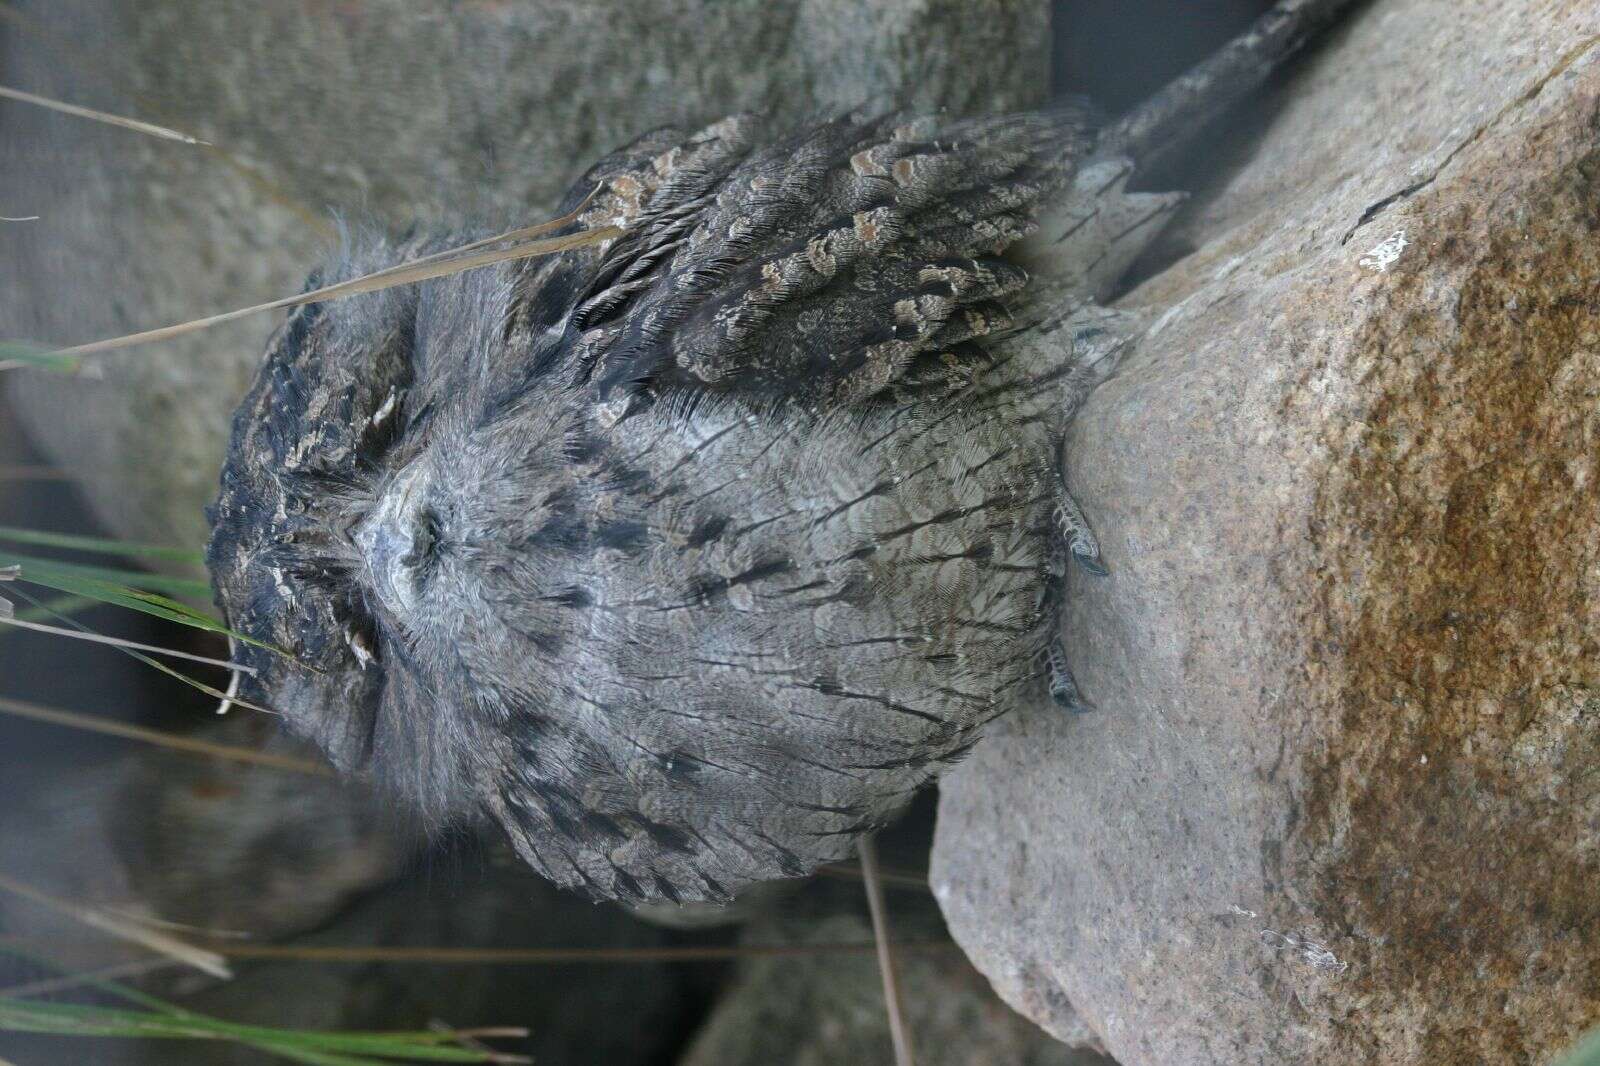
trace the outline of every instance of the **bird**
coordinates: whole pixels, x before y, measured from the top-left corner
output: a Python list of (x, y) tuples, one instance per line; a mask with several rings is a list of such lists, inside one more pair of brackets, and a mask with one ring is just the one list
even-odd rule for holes
[[(1092, 146), (1093, 113), (1070, 103), (1047, 111), (954, 121), (901, 115), (847, 116), (770, 138), (758, 116), (738, 115), (697, 131), (657, 130), (601, 161), (576, 183), (562, 210), (624, 231), (610, 243), (296, 309), (276, 333), (234, 424), (207, 556), (228, 624), (245, 637), (246, 686), (347, 771), (373, 775), (432, 826), (488, 811), (532, 868), (559, 884), (621, 901), (723, 901), (751, 882), (802, 875), (840, 857), (974, 744), (985, 724), (1029, 696), (1051, 658), (1053, 580), (1072, 548), (1092, 568), (1096, 555), (1063, 490), (1055, 457), (1072, 366), (1034, 351), (1001, 356), (982, 341), (1012, 327), (1006, 304), (1028, 275), (1002, 257)], [(464, 234), (419, 233), (357, 242), (312, 285), (334, 283), (439, 250)]]
[[(530, 867), (559, 885), (622, 903), (727, 901), (751, 883), (801, 876), (842, 857), (973, 747), (994, 718), (1045, 696), (1082, 710), (1055, 624), (1065, 574), (1105, 572), (1097, 541), (1063, 481), (1059, 455), (1068, 417), (1095, 371), (1070, 344), (996, 344), (1022, 327), (1030, 274), (1010, 256), (1105, 141), (1093, 108), (1069, 99), (1039, 111), (974, 117), (855, 113), (781, 132), (744, 113), (696, 130), (657, 129), (599, 161), (571, 189), (561, 207), (577, 227), (621, 230), (606, 242), (295, 308), (275, 333), (233, 423), (206, 555), (220, 607), (237, 641), (242, 695), (273, 710), (346, 772), (370, 777), (429, 828), (491, 818)], [(358, 236), (307, 284), (312, 290), (424, 257), (493, 231), (416, 229)]]

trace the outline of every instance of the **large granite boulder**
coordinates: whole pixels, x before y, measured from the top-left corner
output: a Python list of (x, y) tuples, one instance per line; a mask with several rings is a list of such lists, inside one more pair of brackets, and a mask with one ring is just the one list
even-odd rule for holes
[(1075, 718), (1045, 707), (1007, 719), (944, 784), (932, 879), (954, 934), (1010, 1003), (1064, 1039), (1090, 1031), (1123, 1064), (1544, 1063), (1600, 1017), (1600, 138), (1600, 9), (1588, 0), (1375, 0), (1275, 97), (1250, 160), (1191, 209), (1178, 234), (1195, 251), (1130, 294), (1121, 305), (1153, 323), (1113, 378), (1090, 399), (1068, 440), (1069, 478), (1102, 538), (1112, 576), (1073, 582), (1066, 624), (1071, 662), (1096, 712)]

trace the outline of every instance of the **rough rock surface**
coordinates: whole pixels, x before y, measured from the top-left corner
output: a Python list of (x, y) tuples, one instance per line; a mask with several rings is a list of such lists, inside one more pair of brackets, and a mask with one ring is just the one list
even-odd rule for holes
[[(395, 877), (415, 850), (415, 839), (382, 803), (361, 787), (338, 779), (157, 749), (137, 748), (113, 760), (80, 763), (71, 774), (54, 773), (52, 783), (8, 791), (0, 817), (0, 869), (62, 899), (193, 929), (248, 932), (252, 937), (271, 938), (300, 933), (325, 923), (361, 893)], [(287, 738), (265, 717), (236, 714), (188, 734), (192, 739), (253, 750), (317, 766), (309, 746)], [(87, 939), (76, 920), (8, 896), (0, 899), (0, 931), (44, 941)], [(100, 937), (103, 964), (144, 953), (120, 942)]]
[(1600, 1015), (1600, 494), (1600, 9), (1587, 0), (1375, 0), (1286, 86), (1254, 155), (1179, 224), (1196, 252), (1132, 292), (1122, 306), (1150, 311), (1155, 325), (1086, 407), (1068, 441), (1069, 478), (1102, 539), (1112, 576), (1073, 584), (1067, 621), (1069, 655), (1096, 713), (1074, 718), (1044, 708), (1010, 718), (944, 783), (932, 879), (955, 935), (1008, 1001), (1064, 1039), (1086, 1025), (1122, 1063), (1545, 1063)]
[[(683, 1066), (827, 1066), (890, 1061), (892, 1047), (878, 966), (870, 953), (753, 958), (743, 963), (734, 981), (679, 1062)], [(907, 1019), (918, 1063), (928, 1066), (1109, 1066), (1107, 1059), (1091, 1050), (1067, 1048), (1007, 1008), (957, 951), (906, 950), (897, 956)], [(814, 898), (810, 909), (794, 908), (750, 925), (744, 940), (757, 945), (870, 943), (873, 935), (867, 917), (831, 902), (819, 916)], [(896, 940), (943, 939), (944, 931), (936, 911), (913, 894), (895, 892), (888, 897)], [(842, 885), (854, 897), (861, 895), (854, 885)]]
[[(0, 154), (0, 215), (41, 215), (36, 223), (0, 223), (0, 337), (72, 343), (163, 325), (295, 292), (336, 235), (330, 211), (395, 223), (476, 215), (536, 218), (597, 156), (647, 129), (669, 123), (701, 123), (740, 109), (764, 109), (782, 122), (879, 101), (973, 113), (1040, 102), (1047, 88), (1049, 40), (1045, 0), (910, 0), (864, 5), (837, 0), (733, 0), (706, 13), (695, 0), (643, 4), (625, 0), (419, 5), (398, 0), (186, 3), (170, 1), (51, 0), (17, 5), (22, 14), (0, 23), (0, 65), (8, 85), (182, 128), (218, 146), (200, 150), (17, 105), (0, 107), (7, 151)], [(101, 382), (19, 373), (13, 394), (30, 433), (56, 460), (81, 472), (98, 519), (124, 536), (202, 543), (231, 412), (277, 319), (264, 315), (164, 344), (107, 356)]]
[[(403, 961), (321, 964), (291, 959), (239, 963), (234, 980), (186, 990), (187, 977), (157, 990), (181, 996), (184, 1007), (242, 1023), (317, 1029), (422, 1029), (440, 1021), (453, 1027), (520, 1026), (530, 1030), (528, 1038), (496, 1041), (498, 1047), (545, 1064), (615, 1063), (624, 1066), (668, 1061), (693, 1013), (693, 976), (683, 967), (647, 961), (424, 964)], [(358, 902), (331, 927), (293, 940), (293, 948), (570, 948), (622, 951), (670, 947), (672, 935), (554, 888), (531, 873), (507, 849), (483, 858), (438, 861), (430, 871)], [(176, 1060), (171, 1045), (152, 1041), (124, 1043), (127, 1065), (254, 1066), (269, 1061), (253, 1050), (215, 1043), (187, 1050)]]

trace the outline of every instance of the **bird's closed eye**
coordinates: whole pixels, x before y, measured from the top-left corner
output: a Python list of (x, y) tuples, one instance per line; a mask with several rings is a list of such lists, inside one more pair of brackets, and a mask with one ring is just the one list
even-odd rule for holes
[(424, 508), (418, 516), (417, 526), (411, 549), (400, 561), (404, 565), (414, 570), (420, 570), (426, 567), (435, 557), (439, 545), (440, 535), (440, 526), (437, 514), (430, 508)]

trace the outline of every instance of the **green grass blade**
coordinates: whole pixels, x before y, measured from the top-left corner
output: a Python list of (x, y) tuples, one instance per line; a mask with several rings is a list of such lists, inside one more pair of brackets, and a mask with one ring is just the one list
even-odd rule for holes
[(0, 1029), (19, 1032), (46, 1033), (67, 1036), (100, 1036), (153, 1037), (173, 1039), (219, 1039), (218, 1034), (199, 1021), (151, 1012), (130, 1011), (84, 1005), (33, 1001), (0, 997)]
[(0, 526), (0, 541), (16, 544), (36, 545), (128, 557), (145, 557), (197, 564), (203, 564), (205, 555), (201, 551), (175, 547), (124, 542), (111, 539)]
[[(443, 1042), (450, 1039), (449, 1035), (424, 1031), (383, 1033), (328, 1031), (296, 1031), (244, 1025), (206, 1018), (205, 1023), (220, 1035), (242, 1042), (268, 1042), (277, 1047), (295, 1047), (318, 1051), (395, 1058), (425, 1062), (476, 1063), (492, 1060), (493, 1054)], [(187, 1024), (193, 1024), (192, 1019), (184, 1019)]]
[[(28, 1000), (0, 996), (0, 1029), (70, 1036), (113, 1036), (179, 1039), (212, 1039), (232, 1041), (311, 1066), (391, 1066), (395, 1061), (476, 1063), (521, 1060), (514, 1056), (476, 1050), (451, 1043), (454, 1033), (433, 1031), (387, 1032), (290, 1030), (236, 1024), (196, 1013), (113, 980), (89, 977), (83, 983), (146, 1009), (134, 1010)], [(0, 952), (29, 960), (59, 973), (60, 968), (30, 952), (0, 947)]]
[[(61, 596), (44, 601), (37, 606), (15, 612), (15, 617), (22, 621), (43, 621), (49, 618), (68, 618), (87, 609), (97, 605), (97, 601), (77, 596)], [(0, 639), (13, 630), (0, 630)], [(18, 593), (25, 599), (32, 599), (24, 594)]]
[(74, 356), (61, 354), (46, 348), (19, 342), (0, 341), (0, 370), (16, 368), (29, 367), (64, 373), (75, 373), (81, 368), (81, 358)]
[[(116, 980), (84, 974), (83, 984), (155, 1012), (167, 1014), (176, 1017), (201, 1017), (177, 1005), (148, 994)], [(61, 967), (37, 953), (14, 946), (0, 946), (0, 954), (8, 955), (25, 960), (60, 976), (67, 976)], [(8, 997), (0, 997), (0, 1002), (16, 1002)]]
[(392, 1066), (393, 1060), (386, 1060), (306, 1049), (301, 1047), (285, 1046), (264, 1042), (250, 1042), (249, 1046), (270, 1054), (309, 1066)]
[(496, 1061), (498, 1054), (453, 1045), (439, 1046), (440, 1034), (424, 1032), (368, 1033), (288, 1030), (235, 1024), (187, 1012), (160, 1010), (131, 1010), (88, 1005), (33, 1001), (0, 996), (0, 1030), (72, 1036), (226, 1040), (246, 1044), (302, 1061), (332, 1066), (364, 1065), (384, 1060), (423, 1062), (479, 1063)]
[(128, 586), (97, 575), (115, 572), (7, 554), (0, 551), (0, 568), (16, 565), (21, 569), (15, 580), (52, 589), (56, 591), (128, 608), (183, 625), (229, 636), (237, 640), (284, 654), (281, 650), (228, 629), (218, 620), (187, 605), (154, 592)]
[(25, 571), (40, 571), (107, 582), (136, 589), (194, 598), (208, 601), (213, 597), (209, 582), (200, 579), (179, 577), (136, 570), (73, 563), (0, 551), (0, 566), (21, 565)]
[[(226, 700), (244, 707), (264, 713), (275, 713), (236, 696), (229, 697), (226, 692), (179, 671), (136, 649), (112, 645), (123, 653), (219, 701)], [(23, 614), (36, 615), (55, 620), (63, 625), (84, 633), (94, 633), (88, 627), (52, 609), (50, 604), (41, 601), (19, 588), (9, 590), (31, 605), (33, 610), (18, 613), (18, 618)], [(77, 603), (75, 598), (67, 597)]]
[[(181, 624), (212, 631), (223, 631), (222, 623), (179, 602), (157, 594), (96, 578), (83, 576), (51, 566), (35, 564), (25, 566), (17, 580), (135, 610)], [(0, 554), (0, 560), (10, 561), (8, 557)]]
[[(269, 643), (260, 641), (228, 628), (218, 620), (184, 604), (156, 593), (133, 588), (97, 578), (83, 576), (48, 561), (35, 561), (22, 564), (22, 571), (16, 580), (134, 610), (180, 624), (219, 634), (291, 658), (290, 653)], [(0, 568), (15, 563), (19, 557), (0, 554)]]

